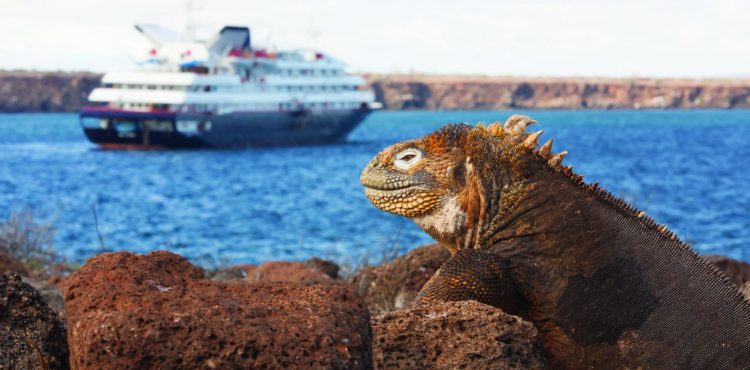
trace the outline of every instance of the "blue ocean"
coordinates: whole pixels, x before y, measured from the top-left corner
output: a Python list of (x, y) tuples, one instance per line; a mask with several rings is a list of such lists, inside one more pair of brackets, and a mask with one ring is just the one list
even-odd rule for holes
[[(345, 263), (369, 257), (376, 260), (388, 251), (403, 252), (432, 240), (408, 220), (379, 211), (367, 202), (358, 180), (361, 169), (381, 148), (399, 141), (424, 135), (444, 124), (458, 122), (495, 122), (515, 113), (526, 113), (540, 121), (544, 139), (555, 138), (555, 149), (569, 151), (566, 161), (589, 182), (595, 181), (639, 207), (670, 228), (702, 254), (722, 254), (750, 262), (750, 110), (705, 110), (697, 111), (526, 111), (376, 112), (351, 134), (348, 142), (339, 145), (233, 150), (127, 151), (102, 151), (85, 139), (75, 114), (0, 114), (0, 218), (29, 209), (38, 220), (54, 224), (54, 247), (72, 261), (82, 261), (103, 250), (126, 250), (142, 252), (166, 248), (196, 261), (210, 259), (233, 263), (257, 263), (272, 260), (301, 260), (315, 255)], [(99, 241), (96, 224), (104, 242)]]

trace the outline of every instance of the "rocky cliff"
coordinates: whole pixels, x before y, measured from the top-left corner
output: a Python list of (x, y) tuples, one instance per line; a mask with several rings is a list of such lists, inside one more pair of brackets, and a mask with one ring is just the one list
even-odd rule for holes
[[(538, 78), (470, 76), (402, 75), (372, 75), (365, 76), (386, 109), (396, 110), (407, 109), (435, 109), (439, 110), (531, 108), (542, 109), (641, 109), (750, 108), (750, 80), (633, 79), (577, 78)], [(75, 111), (86, 102), (87, 95), (99, 82), (101, 75), (90, 73), (0, 71), (0, 112), (68, 112)]]
[(388, 109), (440, 109), (444, 110), (465, 109), (497, 109), (520, 108), (551, 109), (643, 109), (696, 108), (750, 108), (750, 80), (621, 79), (585, 78), (529, 78), (507, 77), (402, 75), (369, 75), (368, 79), (376, 92), (378, 100)]
[(82, 72), (37, 72), (15, 71), (0, 71), (0, 112), (74, 112), (82, 106), (91, 90), (99, 84), (102, 75)]

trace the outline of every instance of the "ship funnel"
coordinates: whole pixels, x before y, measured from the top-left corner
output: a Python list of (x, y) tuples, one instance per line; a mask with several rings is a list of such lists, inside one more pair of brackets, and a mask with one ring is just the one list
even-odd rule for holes
[(225, 26), (219, 33), (214, 40), (208, 43), (210, 54), (215, 55), (223, 56), (229, 53), (239, 53), (251, 50), (251, 46), (250, 29), (246, 27)]

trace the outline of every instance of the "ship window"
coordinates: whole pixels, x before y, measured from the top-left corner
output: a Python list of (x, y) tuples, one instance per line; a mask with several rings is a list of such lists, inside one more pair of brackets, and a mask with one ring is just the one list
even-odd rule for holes
[(115, 119), (114, 124), (115, 130), (118, 132), (119, 136), (134, 136), (138, 126), (136, 122), (123, 119)]
[(170, 121), (147, 120), (143, 122), (144, 127), (150, 131), (156, 131), (169, 132), (173, 131), (173, 127)]
[(86, 117), (81, 119), (81, 125), (85, 128), (92, 128), (97, 129), (101, 128), (102, 129), (106, 129), (108, 123), (107, 119), (102, 119), (94, 117)]

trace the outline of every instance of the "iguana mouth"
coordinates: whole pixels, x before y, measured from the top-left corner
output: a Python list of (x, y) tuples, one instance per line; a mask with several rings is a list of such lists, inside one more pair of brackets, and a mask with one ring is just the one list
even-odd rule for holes
[(378, 174), (372, 175), (364, 172), (360, 178), (361, 183), (365, 188), (380, 191), (392, 191), (408, 189), (414, 185), (407, 176), (398, 176)]
[(436, 197), (428, 193), (423, 193), (421, 186), (412, 185), (407, 187), (397, 188), (392, 188), (388, 190), (383, 190), (365, 186), (365, 195), (373, 205), (385, 211), (411, 218), (423, 214), (433, 208), (436, 201)]
[(414, 193), (413, 185), (408, 187), (395, 189), (380, 189), (369, 187), (365, 187), (365, 194), (367, 198), (374, 202), (380, 203), (379, 201), (389, 200), (390, 201), (394, 201), (401, 198), (405, 198)]
[(404, 184), (376, 184), (366, 183), (363, 181), (362, 185), (368, 190), (373, 190), (387, 192), (391, 191), (404, 190), (409, 188), (414, 185), (408, 183)]

